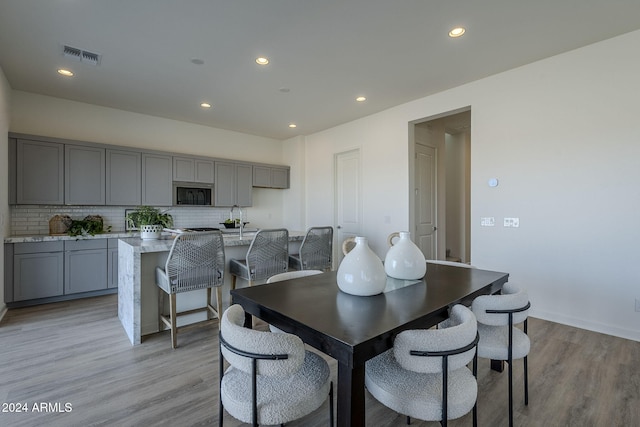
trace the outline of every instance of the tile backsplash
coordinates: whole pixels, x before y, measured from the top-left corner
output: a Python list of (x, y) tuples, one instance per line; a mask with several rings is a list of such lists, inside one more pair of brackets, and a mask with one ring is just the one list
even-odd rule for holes
[[(17, 205), (10, 206), (11, 224), (10, 236), (37, 235), (49, 235), (49, 220), (56, 215), (68, 215), (73, 219), (82, 219), (88, 215), (99, 215), (103, 217), (105, 227), (111, 226), (113, 232), (120, 232), (125, 230), (125, 209), (130, 209), (134, 207), (96, 206), (66, 206), (54, 205), (50, 206), (40, 205)], [(182, 228), (189, 227), (220, 227), (220, 223), (229, 217), (230, 208), (169, 207), (171, 208), (160, 208), (163, 210), (167, 209), (174, 219), (174, 226)], [(247, 209), (243, 213), (247, 219)], [(233, 217), (238, 217), (237, 210)]]

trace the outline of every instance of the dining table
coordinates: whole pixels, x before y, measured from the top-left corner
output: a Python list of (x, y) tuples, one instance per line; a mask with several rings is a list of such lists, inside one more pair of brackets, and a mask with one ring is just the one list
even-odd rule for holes
[(370, 296), (355, 296), (339, 290), (335, 271), (263, 285), (231, 290), (231, 302), (242, 306), (246, 313), (245, 326), (251, 327), (254, 316), (286, 332), (297, 335), (307, 344), (337, 361), (337, 426), (365, 426), (365, 362), (393, 347), (394, 336), (403, 330), (430, 328), (447, 318), (450, 307), (456, 304), (471, 305), (473, 299), (480, 295), (498, 293), (508, 280), (508, 273), (427, 263), (425, 278), (417, 280), (401, 280), (388, 277), (385, 290), (381, 294)]

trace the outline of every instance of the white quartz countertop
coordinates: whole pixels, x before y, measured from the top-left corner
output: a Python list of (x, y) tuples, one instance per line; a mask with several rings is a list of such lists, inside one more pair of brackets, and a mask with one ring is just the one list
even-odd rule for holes
[[(43, 235), (30, 235), (9, 237), (4, 239), (4, 243), (23, 243), (44, 242), (68, 240), (102, 239), (107, 238), (114, 238), (123, 240), (128, 244), (138, 249), (142, 252), (160, 252), (165, 250), (169, 250), (173, 241), (173, 235), (169, 234), (164, 234), (159, 240), (141, 240), (137, 232), (116, 232), (114, 233), (104, 233), (93, 236), (89, 235), (85, 236), (75, 236), (61, 235), (57, 236)], [(255, 232), (245, 232), (242, 239), (236, 234), (231, 234), (223, 233), (224, 242), (226, 247), (249, 245), (255, 235)], [(302, 241), (306, 232), (294, 231), (289, 231), (289, 241)]]

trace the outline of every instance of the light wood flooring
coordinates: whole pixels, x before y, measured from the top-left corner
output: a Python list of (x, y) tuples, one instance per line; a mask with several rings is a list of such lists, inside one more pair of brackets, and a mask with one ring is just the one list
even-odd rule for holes
[[(0, 426), (192, 426), (218, 424), (218, 374), (217, 323), (187, 329), (178, 336), (179, 348), (172, 351), (168, 331), (145, 338), (141, 346), (131, 347), (117, 317), (117, 295), (10, 310), (0, 326), (0, 412), (11, 403), (27, 404), (29, 413), (0, 413)], [(640, 426), (640, 343), (530, 318), (529, 331), (532, 342), (530, 361), (530, 399), (528, 407), (523, 405), (522, 362), (514, 363), (514, 400), (515, 424), (521, 426)], [(507, 374), (490, 371), (488, 360), (479, 359), (479, 426), (507, 426)], [(367, 426), (403, 426), (406, 420), (367, 396)], [(328, 426), (328, 402), (319, 410), (290, 426)], [(468, 415), (449, 424), (455, 426), (472, 426)], [(43, 403), (56, 412), (33, 412), (33, 406)], [(412, 426), (435, 426), (439, 423), (412, 420)], [(237, 426), (242, 424), (225, 414), (225, 426)], [(330, 361), (335, 382), (336, 361)], [(68, 402), (72, 411), (62, 412)]]

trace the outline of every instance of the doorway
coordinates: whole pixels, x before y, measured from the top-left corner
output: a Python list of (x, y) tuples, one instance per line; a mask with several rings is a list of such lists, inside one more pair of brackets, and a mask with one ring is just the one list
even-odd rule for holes
[(362, 215), (362, 203), (361, 196), (362, 192), (361, 175), (361, 156), (359, 148), (348, 151), (334, 154), (334, 195), (335, 199), (334, 206), (334, 216), (336, 235), (336, 244), (333, 245), (334, 251), (333, 259), (339, 264), (344, 256), (342, 250), (342, 243), (346, 238), (361, 235)]
[(414, 153), (414, 166), (413, 170), (414, 196), (412, 211), (412, 222), (415, 242), (422, 250), (426, 258), (470, 263), (470, 183), (471, 109), (466, 108), (433, 117), (410, 124)]

